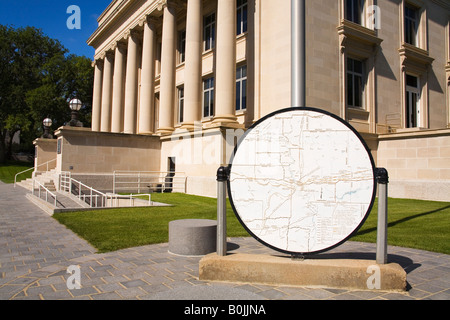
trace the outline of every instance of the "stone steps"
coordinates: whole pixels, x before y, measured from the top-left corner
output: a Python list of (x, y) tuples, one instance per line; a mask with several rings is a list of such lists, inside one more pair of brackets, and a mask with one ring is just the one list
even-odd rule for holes
[[(57, 190), (54, 182), (56, 170), (55, 169), (36, 175), (34, 178), (42, 184), (52, 192)], [(33, 185), (33, 178), (28, 178), (28, 179), (17, 182), (16, 185), (20, 186), (30, 191), (32, 191)]]

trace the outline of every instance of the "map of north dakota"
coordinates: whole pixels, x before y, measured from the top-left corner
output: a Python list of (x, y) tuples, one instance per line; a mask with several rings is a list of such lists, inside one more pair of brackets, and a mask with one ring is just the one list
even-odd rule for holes
[(254, 236), (266, 243), (283, 251), (301, 253), (307, 253), (321, 251), (335, 245), (347, 238), (363, 221), (373, 200), (374, 188), (374, 174), (371, 159), (365, 147), (359, 138), (350, 128), (340, 121), (326, 114), (309, 110), (296, 110), (277, 114), (267, 119), (251, 129), (240, 144), (234, 157), (230, 177), (230, 188), (233, 204), (241, 220)]

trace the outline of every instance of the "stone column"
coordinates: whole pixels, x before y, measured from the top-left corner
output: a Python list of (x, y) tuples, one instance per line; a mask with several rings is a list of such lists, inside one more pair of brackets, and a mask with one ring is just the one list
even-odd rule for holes
[(100, 60), (96, 60), (94, 63), (94, 69), (95, 67), (94, 76), (93, 101), (92, 104), (92, 131), (100, 131), (101, 115), (102, 88), (103, 76), (103, 62)]
[(216, 109), (213, 123), (220, 124), (236, 123), (235, 109), (236, 81), (236, 0), (219, 0), (217, 11), (217, 30), (216, 53)]
[(128, 38), (128, 50), (126, 72), (126, 76), (124, 114), (124, 133), (131, 134), (136, 134), (137, 113), (137, 109), (138, 75), (138, 49), (139, 45), (137, 35), (137, 33), (132, 30)]
[(143, 46), (141, 78), (141, 85), (139, 117), (139, 134), (153, 134), (153, 126), (152, 126), (154, 111), (154, 96), (155, 92), (154, 88), (155, 70), (155, 44), (156, 38), (154, 21), (150, 20), (153, 18), (148, 17), (147, 21), (144, 24)]
[(190, 130), (194, 130), (194, 122), (201, 120), (202, 92), (202, 47), (203, 43), (202, 34), (202, 0), (188, 0), (187, 11), (186, 34), (186, 49), (185, 72), (185, 86), (184, 84), (185, 96), (184, 119), (183, 128)]
[(164, 8), (162, 42), (162, 53), (160, 87), (160, 100), (159, 127), (157, 133), (162, 135), (171, 134), (174, 130), (174, 111), (175, 79), (176, 57), (176, 11), (174, 6), (169, 1)]
[(101, 119), (101, 123), (100, 130), (103, 132), (111, 132), (111, 118), (112, 96), (113, 69), (113, 56), (109, 51), (105, 57), (104, 61), (103, 80), (102, 100)]
[(115, 51), (114, 74), (113, 88), (112, 109), (112, 121), (111, 132), (117, 133), (121, 133), (123, 131), (124, 121), (124, 81), (125, 69), (126, 47), (124, 43), (119, 42), (116, 46)]

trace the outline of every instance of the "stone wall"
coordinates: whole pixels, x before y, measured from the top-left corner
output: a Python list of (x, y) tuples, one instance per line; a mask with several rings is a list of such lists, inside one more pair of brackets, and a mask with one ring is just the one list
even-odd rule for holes
[(389, 188), (389, 197), (421, 199), (444, 201), (450, 201), (450, 129), (444, 129), (442, 130), (427, 130), (391, 135), (380, 135), (377, 156), (377, 166), (384, 167), (388, 170), (390, 179)]
[(115, 171), (119, 170), (126, 171), (159, 171), (160, 165), (160, 151), (161, 147), (160, 138), (156, 137), (140, 135), (131, 135), (97, 132), (93, 132), (89, 129), (66, 127), (62, 127), (55, 134), (61, 142), (61, 153), (57, 155), (57, 172), (66, 171), (73, 173), (94, 174), (106, 173), (111, 174)]
[(56, 165), (57, 140), (53, 139), (47, 139), (37, 138), (33, 143), (35, 146), (35, 160), (34, 162), (35, 172), (43, 172), (55, 169)]

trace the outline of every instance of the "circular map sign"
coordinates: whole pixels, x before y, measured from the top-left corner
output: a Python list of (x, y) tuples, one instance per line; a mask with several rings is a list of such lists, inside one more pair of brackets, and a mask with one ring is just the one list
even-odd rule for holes
[(368, 148), (356, 130), (337, 116), (321, 110), (310, 108), (291, 108), (278, 111), (265, 117), (253, 125), (240, 140), (230, 162), (230, 175), (228, 183), (229, 197), (234, 211), (240, 222), (253, 237), (268, 247), (284, 253), (297, 254), (319, 253), (340, 245), (362, 226), (370, 211), (375, 200), (376, 186), (374, 161)]

